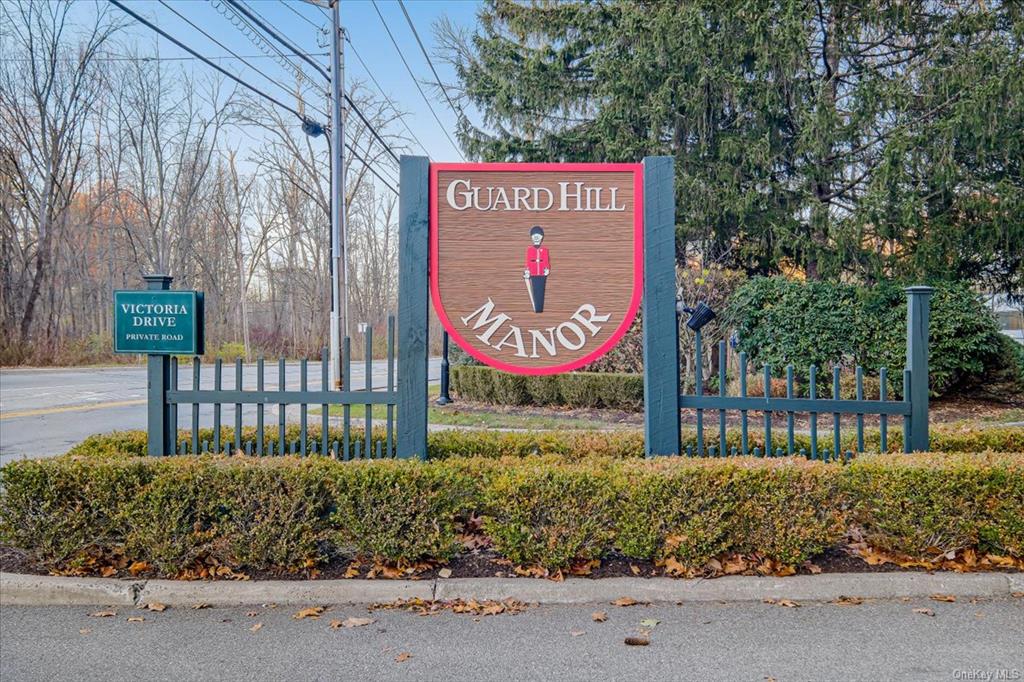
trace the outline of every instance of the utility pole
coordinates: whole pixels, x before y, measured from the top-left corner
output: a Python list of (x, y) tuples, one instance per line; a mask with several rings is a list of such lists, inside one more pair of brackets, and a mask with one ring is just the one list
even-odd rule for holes
[(335, 389), (348, 388), (341, 385), (341, 338), (348, 335), (348, 299), (347, 238), (345, 195), (345, 174), (343, 157), (344, 143), (344, 121), (342, 105), (342, 96), (344, 92), (343, 41), (340, 12), (340, 0), (333, 0), (331, 7), (332, 24), (331, 41), (332, 135), (331, 153), (331, 245), (332, 265), (330, 337), (330, 362), (331, 380)]

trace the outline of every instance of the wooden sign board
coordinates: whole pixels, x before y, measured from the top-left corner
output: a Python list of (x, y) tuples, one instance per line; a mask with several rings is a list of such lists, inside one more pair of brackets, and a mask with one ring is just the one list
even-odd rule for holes
[(642, 164), (593, 164), (501, 163), (455, 164), (430, 164), (430, 263), (431, 291), (436, 312), (453, 340), (476, 359), (501, 370), (527, 375), (554, 374), (582, 367), (609, 351), (628, 329), (636, 314), (643, 290)]

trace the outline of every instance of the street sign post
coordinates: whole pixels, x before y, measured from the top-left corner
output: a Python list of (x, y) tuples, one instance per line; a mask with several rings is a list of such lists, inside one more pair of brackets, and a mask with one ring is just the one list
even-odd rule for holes
[(202, 355), (204, 351), (203, 318), (203, 292), (160, 290), (134, 291), (114, 291), (114, 353), (173, 355)]

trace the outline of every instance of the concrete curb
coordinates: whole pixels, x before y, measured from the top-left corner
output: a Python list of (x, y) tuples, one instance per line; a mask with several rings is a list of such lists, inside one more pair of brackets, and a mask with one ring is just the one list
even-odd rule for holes
[(560, 583), (536, 579), (465, 578), (415, 581), (397, 580), (248, 581), (244, 582), (222, 581), (125, 580), (47, 576), (0, 573), (0, 605), (132, 605), (159, 602), (172, 606), (189, 606), (199, 603), (222, 606), (274, 603), (285, 605), (358, 604), (413, 598), (430, 599), (514, 599), (529, 603), (562, 604), (605, 603), (624, 596), (651, 603), (759, 601), (770, 598), (812, 602), (833, 600), (843, 596), (882, 599), (926, 597), (934, 593), (950, 594), (960, 598), (1005, 598), (1016, 592), (1024, 592), (1024, 574), (992, 573), (851, 573), (779, 578), (732, 576), (708, 580), (680, 580), (668, 578), (643, 578), (569, 579)]

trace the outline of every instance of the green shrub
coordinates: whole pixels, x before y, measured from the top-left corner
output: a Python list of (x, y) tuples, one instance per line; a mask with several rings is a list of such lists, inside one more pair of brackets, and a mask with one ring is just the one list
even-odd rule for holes
[[(873, 375), (882, 366), (890, 368), (891, 395), (901, 395), (901, 371), (906, 359), (906, 296), (901, 287), (891, 282), (868, 288), (840, 283), (804, 282), (775, 277), (752, 279), (740, 287), (731, 298), (724, 315), (739, 332), (740, 348), (748, 353), (755, 366), (767, 363), (778, 369), (793, 363), (799, 376), (805, 377), (811, 363), (825, 369), (837, 363), (848, 366), (859, 364)], [(1008, 363), (1020, 365), (1017, 360), (998, 353), (1003, 347), (994, 317), (966, 284), (940, 281), (931, 300), (929, 370), (932, 394), (939, 395), (975, 386)]]
[(643, 376), (639, 374), (627, 374), (576, 372), (559, 375), (547, 375), (526, 377), (510, 374), (485, 366), (461, 366), (451, 368), (451, 391), (463, 400), (508, 405), (557, 405), (575, 408), (605, 408), (638, 411), (643, 409)]
[(52, 571), (97, 570), (99, 559), (117, 556), (150, 564), (158, 575), (175, 577), (199, 564), (225, 566), (236, 571), (289, 572), (318, 567), (329, 559), (357, 556), (394, 565), (449, 558), (458, 550), (457, 537), (468, 517), (481, 517), (496, 550), (515, 564), (558, 570), (617, 549), (629, 559), (675, 560), (688, 569), (699, 570), (710, 560), (738, 553), (792, 565), (818, 554), (856, 527), (873, 547), (925, 559), (956, 548), (1024, 558), (1024, 455), (966, 454), (951, 455), (881, 455), (860, 457), (847, 466), (795, 459), (713, 459), (661, 458), (649, 461), (565, 455), (506, 458), (457, 458), (431, 463), (383, 461), (345, 463), (323, 458), (172, 457), (164, 458), (63, 458), (18, 461), (0, 469), (0, 542), (23, 550)]
[(124, 513), (124, 501), (148, 484), (155, 471), (146, 461), (135, 459), (113, 460), (63, 459), (59, 462), (28, 460), (11, 464), (0, 469), (0, 542), (31, 551), (34, 557), (45, 565), (70, 570), (81, 568), (92, 558), (120, 547), (131, 529)]
[(1024, 554), (1024, 459), (1019, 455), (1001, 455), (989, 453), (982, 455), (887, 455), (860, 459), (845, 468), (844, 483), (854, 503), (852, 520), (862, 528), (865, 538), (871, 546), (916, 557), (932, 558), (948, 551), (976, 548), (979, 553), (989, 552), (1020, 557)]
[(555, 570), (565, 568), (576, 560), (600, 559), (610, 548), (614, 532), (612, 520), (616, 499), (616, 489), (608, 473), (588, 468), (558, 465), (542, 467), (528, 466), (508, 468), (494, 478), (485, 491), (484, 504), (487, 511), (483, 527), (496, 550), (517, 565), (538, 566)]
[(334, 511), (330, 519), (331, 539), (342, 553), (385, 558), (391, 562), (407, 564), (426, 559), (447, 559), (455, 552), (459, 527), (471, 506), (471, 502), (479, 498), (473, 479), (454, 468), (441, 465), (394, 461), (390, 462), (360, 462), (333, 468), (331, 477)]
[[(631, 459), (644, 457), (644, 437), (640, 430), (585, 431), (580, 430), (522, 432), (447, 429), (428, 433), (428, 459), (433, 460), (472, 457), (498, 458), (537, 455), (556, 455), (571, 460), (596, 457)], [(945, 452), (1024, 452), (1024, 427), (977, 427), (969, 423), (934, 424), (931, 429), (931, 450)], [(123, 431), (89, 437), (68, 451), (68, 456), (107, 457), (141, 457), (146, 455), (147, 441), (145, 431)], [(896, 418), (891, 418), (888, 433), (888, 452), (902, 452), (902, 431)], [(748, 449), (759, 448), (763, 453), (765, 443), (759, 420), (751, 417), (748, 438)], [(832, 448), (831, 417), (822, 415), (819, 424), (819, 449)], [(841, 439), (842, 450), (856, 451), (856, 433), (847, 417)], [(868, 452), (877, 452), (881, 443), (879, 428), (865, 428), (865, 447)], [(705, 447), (718, 447), (718, 428), (710, 418), (705, 423)], [(696, 431), (689, 426), (681, 430), (681, 443), (684, 454), (689, 446), (696, 453)], [(731, 427), (727, 432), (727, 451), (741, 451), (741, 431)], [(795, 452), (810, 451), (809, 435), (797, 433), (794, 437)], [(786, 448), (785, 430), (777, 429), (773, 433), (773, 448)], [(276, 445), (276, 427), (266, 432), (268, 447)], [(286, 434), (287, 440), (298, 439), (298, 426), (290, 425)], [(225, 428), (222, 433), (223, 443), (233, 443), (233, 430)], [(352, 439), (362, 449), (362, 431), (353, 430)], [(384, 430), (374, 429), (373, 443), (384, 440)], [(255, 430), (247, 428), (243, 430), (243, 439), (255, 439)], [(341, 440), (340, 430), (331, 429), (330, 438)], [(189, 432), (181, 431), (178, 441), (189, 441)], [(201, 438), (210, 439), (212, 430), (202, 430)], [(318, 427), (310, 427), (311, 438), (319, 435)]]
[(616, 526), (619, 530), (617, 545), (624, 554), (659, 561), (671, 557), (687, 569), (698, 570), (713, 558), (725, 554), (757, 554), (785, 565), (797, 564), (835, 544), (843, 535), (843, 499), (838, 493), (842, 468), (819, 462), (784, 460), (691, 460), (686, 458), (662, 460), (653, 465), (624, 466), (626, 473), (619, 491)]

